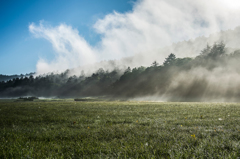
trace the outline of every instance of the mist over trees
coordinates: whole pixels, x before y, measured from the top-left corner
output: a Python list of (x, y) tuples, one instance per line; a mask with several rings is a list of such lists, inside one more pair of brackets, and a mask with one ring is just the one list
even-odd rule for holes
[(81, 71), (80, 76), (68, 76), (69, 70), (59, 74), (50, 74), (38, 76), (34, 78), (32, 75), (28, 77), (15, 78), (11, 80), (0, 82), (0, 97), (14, 97), (27, 96), (50, 97), (74, 97), (72, 98), (91, 96), (106, 96), (110, 98), (114, 98), (127, 99), (131, 98), (138, 99), (147, 99), (147, 97), (155, 97), (155, 100), (174, 101), (239, 101), (240, 93), (240, 69), (239, 65), (240, 55), (240, 50), (237, 50), (229, 54), (226, 53), (226, 48), (224, 43), (220, 42), (221, 43), (216, 43), (212, 46), (207, 45), (201, 52), (200, 55), (194, 58), (177, 58), (173, 52), (168, 55), (162, 65), (159, 65), (157, 58), (149, 67), (128, 68), (124, 71), (117, 68), (110, 72), (101, 68), (90, 76), (85, 76), (84, 71)]
[(31, 77), (29, 76), (36, 74), (34, 73), (30, 73), (28, 74), (22, 75), (24, 74), (18, 75), (6, 75), (0, 74), (0, 81), (6, 81), (16, 78), (27, 77)]

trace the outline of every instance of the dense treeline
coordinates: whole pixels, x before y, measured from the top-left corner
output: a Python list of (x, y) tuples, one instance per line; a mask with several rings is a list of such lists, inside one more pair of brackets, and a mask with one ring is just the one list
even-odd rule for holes
[(102, 94), (106, 94), (109, 90), (111, 84), (119, 78), (118, 69), (111, 72), (106, 72), (102, 69), (100, 69), (89, 77), (85, 77), (84, 72), (80, 77), (74, 76), (68, 77), (69, 70), (67, 70), (63, 73), (59, 74), (53, 74), (38, 76), (34, 78), (33, 76), (21, 78), (15, 78), (6, 82), (2, 81), (0, 84), (0, 96), (3, 97), (31, 96), (52, 97), (67, 97), (90, 96), (94, 96)]
[[(204, 98), (202, 97), (215, 98), (220, 98), (230, 96), (236, 98), (240, 95), (240, 91), (236, 90), (231, 90), (227, 87), (224, 87), (224, 91), (228, 92), (223, 94), (223, 87), (220, 85), (225, 85), (224, 80), (231, 69), (234, 73), (234, 77), (240, 73), (238, 61), (240, 60), (240, 51), (236, 51), (230, 54), (225, 54), (225, 45), (222, 43), (212, 45), (208, 46), (202, 50), (199, 56), (195, 58), (176, 58), (174, 54), (171, 53), (164, 61), (163, 65), (159, 65), (155, 60), (150, 67), (127, 68), (123, 74), (119, 74), (120, 70), (116, 69), (110, 72), (100, 69), (90, 77), (86, 77), (83, 72), (80, 77), (74, 76), (68, 77), (68, 70), (60, 74), (52, 74), (39, 76), (34, 78), (34, 76), (17, 78), (0, 83), (0, 97), (6, 97), (29, 96), (56, 97), (73, 97), (96, 96), (105, 96), (127, 98), (149, 96), (157, 96), (168, 99), (166, 100), (183, 101), (198, 101)], [(236, 88), (238, 88), (238, 83), (235, 82)], [(213, 77), (216, 77), (215, 81), (212, 81)]]
[(28, 77), (35, 74), (36, 73), (31, 73), (27, 74), (23, 75), (24, 74), (18, 75), (6, 75), (0, 74), (0, 81), (5, 81), (15, 78)]

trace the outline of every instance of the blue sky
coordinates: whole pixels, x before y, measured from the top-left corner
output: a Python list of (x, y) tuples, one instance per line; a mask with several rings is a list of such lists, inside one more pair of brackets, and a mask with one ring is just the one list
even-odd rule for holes
[(134, 2), (133, 0), (68, 0), (26, 0), (0, 0), (0, 23), (1, 21), (0, 30), (0, 74), (17, 74), (34, 72), (36, 68), (36, 64), (40, 57), (44, 58), (50, 61), (54, 58), (54, 51), (51, 44), (47, 40), (39, 38), (34, 38), (32, 34), (30, 33), (28, 28), (31, 23), (39, 24), (39, 21), (44, 20), (44, 22), (52, 26), (58, 25), (62, 23), (69, 25), (78, 30), (80, 35), (90, 44), (93, 45), (99, 41), (99, 35), (94, 32), (93, 25), (97, 20), (114, 11), (114, 10), (118, 12), (123, 13), (131, 10)]

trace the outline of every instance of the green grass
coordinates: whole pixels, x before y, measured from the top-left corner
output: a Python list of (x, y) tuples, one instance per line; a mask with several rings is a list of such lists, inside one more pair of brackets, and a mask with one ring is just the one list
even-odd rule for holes
[(143, 102), (75, 102), (72, 100), (39, 100), (31, 102), (15, 102), (12, 100), (2, 100), (0, 103), (0, 158), (236, 158), (240, 156), (240, 104), (236, 103), (165, 103)]

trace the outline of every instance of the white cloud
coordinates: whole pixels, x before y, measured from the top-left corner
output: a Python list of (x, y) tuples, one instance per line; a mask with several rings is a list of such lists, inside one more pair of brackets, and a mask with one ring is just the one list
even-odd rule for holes
[(50, 72), (59, 70), (60, 71), (66, 70), (68, 68), (76, 67), (80, 65), (81, 64), (86, 64), (91, 61), (91, 62), (95, 62), (96, 58), (94, 52), (91, 47), (85, 40), (85, 39), (81, 37), (76, 29), (74, 29), (70, 26), (68, 26), (64, 24), (62, 24), (56, 27), (45, 27), (41, 22), (39, 26), (37, 26), (32, 23), (29, 27), (30, 32), (34, 34), (37, 37), (42, 37), (46, 39), (52, 43), (52, 45), (56, 52), (56, 59), (48, 64), (44, 59), (40, 59), (37, 64), (37, 73), (41, 74), (42, 73)]
[[(37, 67), (37, 72), (42, 73), (57, 70), (61, 71), (70, 67), (74, 67), (105, 59), (118, 59), (124, 57), (133, 55), (137, 53), (143, 53), (158, 49), (171, 43), (189, 39), (227, 29), (237, 27), (240, 23), (240, 1), (236, 0), (177, 0), (139, 0), (134, 5), (132, 11), (125, 13), (120, 13), (114, 12), (97, 21), (94, 26), (97, 33), (102, 35), (101, 41), (95, 46), (91, 46), (79, 35), (77, 30), (68, 25), (62, 24), (56, 27), (49, 27), (45, 26), (41, 23), (37, 27), (34, 23), (29, 26), (29, 30), (37, 37), (42, 37), (50, 41), (56, 51), (56, 59), (49, 63), (43, 60), (39, 60)], [(158, 58), (164, 59), (165, 54), (160, 54)], [(146, 60), (147, 56), (151, 56), (150, 54), (146, 54)], [(184, 57), (184, 53), (179, 55)], [(196, 56), (195, 52), (192, 56)]]

